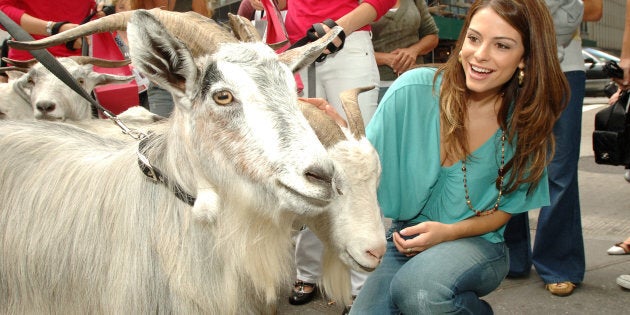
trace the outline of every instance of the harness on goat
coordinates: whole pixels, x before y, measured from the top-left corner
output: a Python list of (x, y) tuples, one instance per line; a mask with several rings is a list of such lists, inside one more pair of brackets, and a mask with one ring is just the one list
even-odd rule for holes
[(193, 207), (195, 202), (196, 198), (185, 192), (182, 187), (176, 184), (171, 184), (167, 177), (157, 168), (151, 165), (148, 159), (144, 153), (145, 149), (151, 133), (145, 137), (140, 139), (137, 152), (138, 158), (138, 163), (140, 168), (144, 175), (150, 178), (155, 182), (160, 182), (164, 184), (171, 189), (177, 198)]
[[(122, 132), (139, 141), (137, 154), (138, 156), (138, 163), (142, 172), (148, 177), (156, 182), (161, 182), (171, 189), (177, 198), (190, 205), (193, 206), (196, 198), (188, 194), (177, 184), (171, 184), (166, 176), (158, 169), (152, 166), (143, 152), (149, 136), (141, 131), (129, 128), (113, 113), (103, 107), (84, 90), (64, 67), (45, 49), (39, 49), (37, 50), (32, 50), (31, 54), (45, 67), (73, 90), (91, 103), (95, 107), (101, 111), (109, 119), (122, 129)], [(0, 11), (0, 22), (14, 39), (21, 41), (34, 41), (33, 37), (25, 31), (5, 14), (4, 12)]]

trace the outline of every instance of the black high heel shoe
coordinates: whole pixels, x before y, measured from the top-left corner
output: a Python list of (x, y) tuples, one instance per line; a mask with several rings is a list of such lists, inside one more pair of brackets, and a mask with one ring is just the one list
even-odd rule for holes
[[(300, 305), (305, 304), (309, 302), (313, 299), (316, 294), (316, 285), (313, 283), (304, 282), (299, 280), (294, 283), (293, 291), (292, 289), (292, 294), (289, 298), (289, 303), (293, 305)], [(306, 287), (310, 287), (312, 288), (311, 292), (305, 292), (304, 289)]]

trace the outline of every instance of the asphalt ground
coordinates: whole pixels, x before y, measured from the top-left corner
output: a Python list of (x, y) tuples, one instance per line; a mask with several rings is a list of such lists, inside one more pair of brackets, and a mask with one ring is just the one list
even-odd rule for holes
[[(565, 297), (554, 296), (544, 289), (544, 284), (533, 269), (529, 277), (518, 279), (505, 279), (499, 288), (484, 298), (491, 304), (496, 314), (630, 314), (630, 290), (621, 289), (614, 280), (621, 274), (630, 274), (630, 255), (615, 256), (606, 254), (606, 250), (615, 243), (622, 241), (630, 235), (630, 184), (623, 179), (624, 168), (620, 166), (595, 165), (592, 148), (592, 133), (595, 113), (606, 104), (607, 98), (594, 98), (586, 97), (583, 109), (582, 139), (579, 166), (579, 174), (580, 196), (584, 242), (586, 254), (586, 272), (584, 282), (576, 288), (572, 295)], [(278, 314), (342, 314), (343, 306), (328, 302), (321, 294), (313, 301), (305, 305), (297, 306), (290, 305), (287, 300), (291, 289), (287, 288), (286, 295), (279, 300)], [(530, 211), (530, 223), (532, 238), (535, 234), (538, 211)]]

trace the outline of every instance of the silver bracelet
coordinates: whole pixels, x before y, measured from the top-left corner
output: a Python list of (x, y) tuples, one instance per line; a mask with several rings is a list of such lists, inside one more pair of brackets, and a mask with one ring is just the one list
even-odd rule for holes
[(52, 35), (52, 29), (54, 22), (52, 21), (48, 21), (46, 25), (46, 31), (48, 35)]

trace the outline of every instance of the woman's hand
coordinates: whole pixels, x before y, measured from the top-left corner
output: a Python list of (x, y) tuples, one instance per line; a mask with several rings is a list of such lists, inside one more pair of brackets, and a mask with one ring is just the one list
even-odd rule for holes
[(618, 88), (616, 92), (612, 95), (611, 96), (608, 101), (608, 104), (611, 105), (615, 104), (619, 98), (620, 94), (620, 92), (623, 90), (620, 88)]
[(253, 8), (260, 11), (264, 10), (264, 8), (260, 0), (250, 0), (250, 3)]
[(390, 53), (393, 54), (393, 59), (390, 65), (395, 73), (399, 75), (408, 70), (415, 65), (418, 54), (414, 49), (408, 47), (406, 48), (402, 48), (396, 49)]
[(339, 126), (347, 127), (347, 123), (344, 118), (340, 116), (333, 106), (328, 103), (325, 99), (319, 98), (299, 98), (299, 100), (309, 103), (317, 107), (324, 112), (336, 122)]
[(431, 247), (443, 242), (451, 240), (451, 225), (433, 221), (427, 221), (404, 229), (393, 234), (393, 240), (395, 245), (399, 252), (409, 257), (413, 256)]

